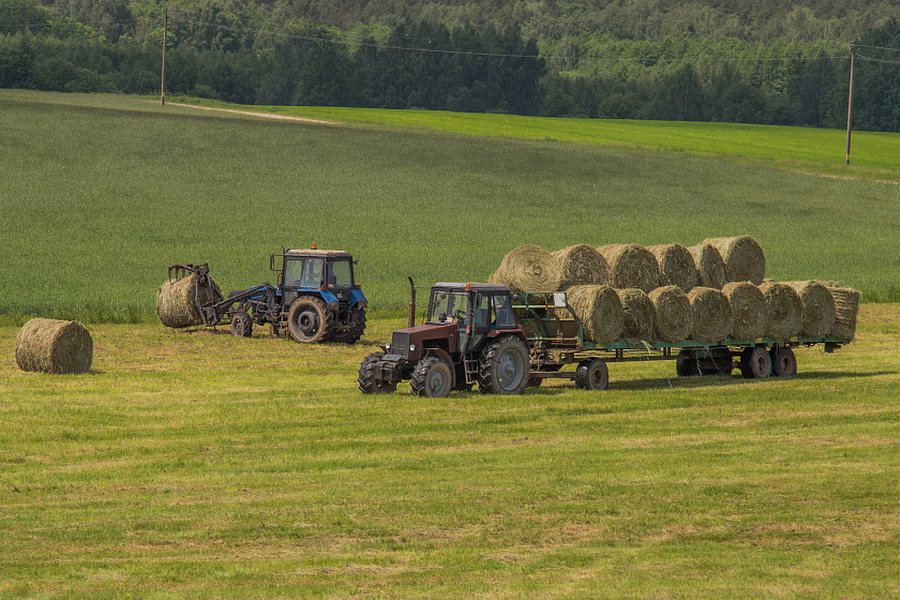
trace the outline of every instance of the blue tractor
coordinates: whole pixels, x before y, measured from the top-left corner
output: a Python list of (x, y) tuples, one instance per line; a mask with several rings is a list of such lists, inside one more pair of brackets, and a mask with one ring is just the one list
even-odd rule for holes
[(175, 279), (191, 274), (196, 275), (195, 302), (203, 325), (212, 326), (230, 324), (232, 335), (248, 338), (252, 334), (253, 324), (269, 325), (274, 335), (288, 335), (299, 343), (317, 343), (329, 341), (356, 343), (365, 331), (367, 299), (354, 279), (354, 259), (345, 251), (319, 250), (313, 245), (312, 249), (286, 249), (270, 256), (270, 268), (278, 273), (278, 285), (266, 283), (248, 289), (234, 291), (224, 297), (209, 276), (208, 265), (178, 264), (169, 266), (169, 279)]

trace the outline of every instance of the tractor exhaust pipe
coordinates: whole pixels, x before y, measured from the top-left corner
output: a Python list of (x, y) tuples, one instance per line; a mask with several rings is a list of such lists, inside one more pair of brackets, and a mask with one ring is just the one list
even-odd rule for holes
[(410, 286), (410, 300), (408, 306), (408, 327), (414, 327), (416, 318), (416, 291), (412, 277), (408, 277), (409, 282)]

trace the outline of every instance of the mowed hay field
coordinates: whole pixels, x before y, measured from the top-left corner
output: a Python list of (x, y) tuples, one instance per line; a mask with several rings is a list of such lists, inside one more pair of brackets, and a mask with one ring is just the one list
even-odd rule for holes
[[(0, 532), (0, 597), (303, 598), (891, 598), (900, 595), (896, 574), (900, 545), (897, 399), (900, 395), (899, 187), (892, 184), (794, 174), (718, 158), (542, 140), (504, 139), (367, 124), (316, 125), (213, 113), (120, 97), (43, 94), (0, 89)], [(769, 275), (785, 281), (826, 276), (860, 288), (872, 303), (862, 305), (857, 340), (834, 354), (800, 349), (798, 378), (747, 381), (736, 377), (675, 378), (673, 362), (612, 364), (610, 390), (595, 394), (555, 381), (516, 398), (459, 392), (442, 401), (413, 398), (405, 385), (394, 395), (362, 396), (354, 385), (359, 361), (399, 325), (409, 274), (422, 286), (441, 280), (486, 279), (504, 253), (524, 242), (555, 249), (578, 243), (695, 243), (707, 237), (752, 234), (768, 252)], [(375, 314), (360, 345), (303, 346), (257, 333), (249, 340), (207, 330), (174, 331), (161, 326), (152, 314), (155, 292), (170, 262), (207, 261), (225, 291), (271, 280), (269, 253), (310, 242), (352, 251)], [(94, 363), (88, 375), (60, 376), (19, 371), (12, 354), (19, 323), (34, 315), (85, 320), (94, 339)]]
[[(355, 368), (373, 345), (309, 347), (263, 337), (244, 339), (205, 331), (177, 332), (152, 325), (96, 325), (93, 329), (96, 351), (93, 373), (75, 377), (18, 372), (6, 353), (0, 365), (0, 597), (182, 598), (785, 598), (893, 598), (900, 594), (897, 434), (900, 379), (897, 368), (900, 304), (864, 304), (857, 341), (831, 356), (812, 349), (798, 351), (800, 377), (751, 381), (725, 377), (675, 378), (673, 362), (611, 365), (611, 389), (587, 393), (557, 381), (518, 397), (458, 393), (441, 400), (414, 398), (405, 385), (394, 395), (364, 396), (355, 391)], [(377, 319), (369, 339), (385, 339), (399, 319)], [(0, 347), (10, 348), (16, 329), (0, 326)]]
[(899, 300), (900, 187), (892, 184), (801, 175), (688, 154), (616, 148), (549, 141), (480, 137), (440, 132), (407, 131), (368, 125), (322, 125), (271, 120), (171, 106), (133, 98), (0, 91), (0, 163), (4, 167), (0, 194), (0, 319), (18, 325), (31, 315), (99, 321), (153, 322), (153, 297), (169, 263), (209, 261), (212, 274), (226, 291), (272, 280), (267, 257), (283, 245), (346, 249), (360, 260), (358, 275), (375, 311), (402, 311), (409, 275), (424, 286), (439, 280), (485, 280), (505, 253), (524, 242), (554, 250), (578, 243), (694, 244), (705, 238), (750, 234), (760, 240), (768, 255), (769, 275), (781, 280), (831, 278), (861, 289), (867, 301)]

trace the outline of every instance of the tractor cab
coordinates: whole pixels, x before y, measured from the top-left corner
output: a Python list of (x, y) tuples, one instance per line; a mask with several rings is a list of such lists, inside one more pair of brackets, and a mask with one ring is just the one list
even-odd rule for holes
[(460, 342), (459, 346), (462, 352), (477, 350), (486, 335), (492, 330), (517, 328), (512, 309), (510, 291), (506, 286), (489, 284), (465, 283), (438, 283), (433, 286), (428, 307), (427, 320), (429, 324), (440, 325), (455, 322), (459, 328)]

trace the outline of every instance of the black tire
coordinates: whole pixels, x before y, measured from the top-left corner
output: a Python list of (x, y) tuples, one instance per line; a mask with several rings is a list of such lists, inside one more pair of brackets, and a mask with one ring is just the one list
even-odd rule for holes
[(230, 328), (233, 336), (240, 337), (251, 337), (253, 328), (253, 323), (249, 314), (245, 312), (237, 312), (232, 315)]
[(385, 382), (374, 378), (373, 369), (375, 363), (383, 358), (384, 353), (378, 352), (371, 354), (364, 359), (361, 364), (358, 373), (358, 386), (361, 392), (365, 394), (376, 394), (391, 393), (396, 390), (396, 384), (391, 382)]
[(601, 391), (608, 388), (609, 380), (608, 368), (606, 362), (598, 357), (594, 359), (582, 361), (577, 367), (575, 375), (575, 384), (577, 388), (586, 390)]
[(761, 345), (750, 348), (746, 348), (741, 352), (740, 369), (743, 377), (748, 379), (755, 378), (760, 379), (769, 377), (772, 370), (772, 362), (771, 357), (767, 349), (764, 345)]
[(365, 309), (353, 309), (354, 315), (353, 320), (355, 324), (351, 328), (340, 331), (335, 331), (332, 337), (335, 341), (349, 344), (353, 344), (359, 341), (365, 331), (366, 325), (366, 318)]
[(701, 375), (708, 376), (722, 375), (726, 376), (730, 376), (733, 369), (733, 358), (730, 350), (726, 349), (713, 349), (703, 362), (708, 365), (711, 362), (714, 366), (705, 366), (700, 368)]
[(772, 363), (772, 375), (779, 377), (791, 377), (796, 376), (798, 371), (797, 366), (797, 362), (795, 354), (791, 348), (787, 347), (776, 347), (770, 352)]
[(698, 376), (702, 374), (702, 373), (698, 366), (698, 361), (696, 357), (686, 350), (681, 350), (676, 360), (676, 373), (679, 377)]
[(480, 361), (479, 384), (480, 389), (483, 393), (506, 394), (520, 394), (525, 388), (529, 380), (530, 354), (525, 343), (519, 338), (508, 335), (495, 340), (484, 348)]
[(414, 369), (410, 383), (412, 393), (417, 396), (440, 398), (447, 397), (452, 388), (454, 379), (452, 367), (443, 360), (435, 356), (426, 356), (419, 361)]
[(327, 305), (321, 299), (311, 296), (302, 296), (293, 303), (288, 314), (288, 326), (292, 338), (299, 343), (318, 343), (326, 341), (333, 331), (333, 314), (327, 310)]

